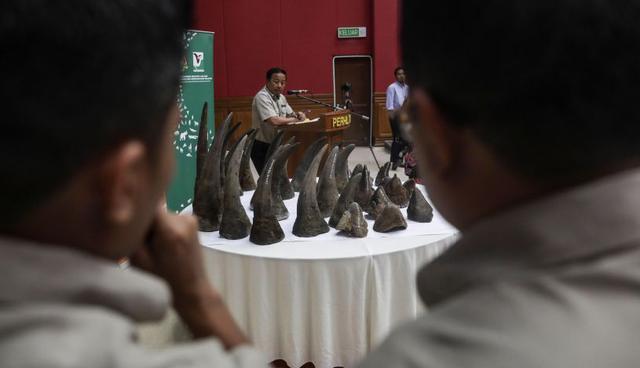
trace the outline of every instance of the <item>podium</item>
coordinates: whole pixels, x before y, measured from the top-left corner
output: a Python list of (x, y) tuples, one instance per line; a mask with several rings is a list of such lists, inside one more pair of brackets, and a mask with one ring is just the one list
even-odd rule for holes
[(289, 159), (287, 168), (289, 177), (292, 177), (296, 168), (302, 159), (305, 151), (314, 141), (322, 137), (327, 137), (328, 148), (326, 153), (334, 146), (343, 141), (343, 131), (350, 127), (352, 118), (350, 110), (341, 110), (337, 111), (327, 112), (321, 114), (318, 121), (306, 123), (301, 123), (279, 126), (285, 133), (284, 138), (285, 142), (291, 136), (296, 136), (296, 141), (301, 143), (292, 154)]

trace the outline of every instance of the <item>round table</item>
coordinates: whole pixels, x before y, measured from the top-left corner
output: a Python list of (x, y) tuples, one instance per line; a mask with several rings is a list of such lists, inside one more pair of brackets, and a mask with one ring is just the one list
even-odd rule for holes
[[(314, 238), (299, 238), (290, 233), (295, 219), (296, 198), (284, 202), (291, 213), (288, 219), (280, 222), (286, 236), (282, 242), (266, 246), (253, 245), (247, 238), (233, 241), (220, 238), (218, 232), (200, 234), (201, 243), (206, 247), (205, 258), (209, 275), (215, 287), (220, 291), (236, 320), (257, 347), (264, 351), (273, 359), (285, 359), (293, 368), (311, 360), (318, 367), (353, 366), (401, 322), (416, 318), (423, 309), (416, 292), (414, 279), (419, 268), (442, 253), (457, 237), (457, 231), (436, 212), (432, 222), (424, 224), (408, 220), (408, 229), (385, 234), (372, 231), (373, 221), (369, 221), (369, 233), (366, 238), (358, 239), (343, 236), (334, 229)], [(248, 192), (241, 198), (248, 215), (253, 218), (248, 206), (252, 193)]]

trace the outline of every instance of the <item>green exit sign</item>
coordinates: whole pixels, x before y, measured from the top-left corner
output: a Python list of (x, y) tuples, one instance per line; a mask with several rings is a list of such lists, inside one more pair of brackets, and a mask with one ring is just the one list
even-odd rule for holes
[(365, 38), (366, 36), (366, 27), (338, 27), (338, 38)]

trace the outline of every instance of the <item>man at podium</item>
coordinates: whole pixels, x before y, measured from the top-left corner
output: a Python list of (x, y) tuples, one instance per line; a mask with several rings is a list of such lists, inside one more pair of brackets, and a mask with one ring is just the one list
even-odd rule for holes
[(266, 82), (264, 87), (255, 95), (252, 105), (252, 127), (259, 130), (258, 131), (251, 155), (251, 158), (258, 173), (261, 173), (264, 166), (267, 152), (271, 142), (277, 133), (277, 126), (306, 119), (304, 112), (294, 112), (283, 93), (286, 83), (287, 74), (285, 70), (281, 68), (275, 67), (268, 70), (266, 74)]

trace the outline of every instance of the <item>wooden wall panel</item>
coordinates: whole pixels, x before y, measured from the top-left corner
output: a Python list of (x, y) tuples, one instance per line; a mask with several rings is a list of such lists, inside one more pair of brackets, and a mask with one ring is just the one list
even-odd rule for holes
[(384, 93), (378, 92), (374, 94), (374, 111), (373, 132), (374, 140), (373, 144), (377, 146), (383, 145), (385, 140), (389, 140), (392, 139), (392, 134), (389, 122), (388, 114), (386, 108), (386, 94)]

